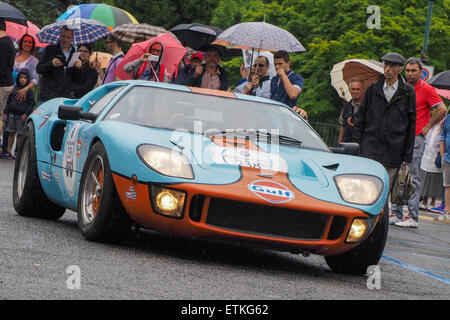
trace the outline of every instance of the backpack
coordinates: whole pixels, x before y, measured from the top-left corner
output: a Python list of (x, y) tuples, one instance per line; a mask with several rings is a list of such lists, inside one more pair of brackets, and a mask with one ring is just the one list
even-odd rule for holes
[(414, 191), (414, 186), (412, 181), (412, 177), (406, 164), (402, 164), (394, 181), (393, 186), (391, 192), (391, 203), (399, 205), (406, 205), (409, 199)]

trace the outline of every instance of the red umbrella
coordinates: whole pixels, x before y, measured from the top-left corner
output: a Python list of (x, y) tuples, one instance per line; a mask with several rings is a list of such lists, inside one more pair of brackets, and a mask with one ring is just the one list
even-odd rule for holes
[(12, 38), (13, 41), (18, 44), (22, 36), (25, 34), (31, 35), (34, 39), (36, 43), (36, 47), (45, 47), (49, 44), (41, 43), (37, 38), (36, 33), (40, 31), (39, 27), (38, 27), (29, 21), (27, 21), (28, 26), (24, 26), (12, 22), (6, 21), (6, 32), (9, 37)]
[(436, 89), (437, 93), (443, 97), (449, 100), (450, 100), (450, 90), (442, 89)]
[(169, 33), (165, 33), (146, 41), (133, 44), (128, 52), (114, 73), (117, 77), (123, 80), (128, 80), (132, 79), (132, 75), (124, 71), (123, 69), (126, 64), (140, 58), (144, 53), (148, 52), (149, 47), (156, 42), (162, 43), (164, 53), (163, 51), (162, 63), (170, 77), (177, 69), (179, 63), (185, 54), (186, 52), (186, 48), (182, 46), (180, 42)]

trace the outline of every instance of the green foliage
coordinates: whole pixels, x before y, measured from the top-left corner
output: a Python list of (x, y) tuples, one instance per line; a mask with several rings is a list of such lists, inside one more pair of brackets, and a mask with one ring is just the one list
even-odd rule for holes
[[(341, 104), (340, 98), (330, 84), (330, 72), (334, 64), (350, 58), (361, 58), (379, 60), (384, 53), (391, 51), (399, 52), (406, 58), (420, 55), (422, 48), (429, 0), (404, 1), (400, 0), (318, 0), (314, 1), (304, 0), (265, 1), (257, 0), (246, 1), (236, 0), (221, 0), (211, 20), (224, 28), (239, 22), (252, 21), (264, 21), (276, 25), (289, 31), (300, 41), (308, 51), (304, 53), (291, 54), (291, 67), (305, 78), (304, 87), (298, 104), (312, 116), (335, 117), (339, 115)], [(450, 0), (435, 1), (428, 48), (429, 60), (428, 64), (435, 66), (435, 73), (450, 68), (450, 56), (448, 52), (448, 39), (450, 39), (450, 27), (448, 23), (450, 12)], [(381, 8), (381, 29), (368, 30), (367, 21), (371, 13), (367, 13), (367, 8), (375, 2)], [(239, 74), (239, 63), (229, 63), (225, 65), (229, 74)]]

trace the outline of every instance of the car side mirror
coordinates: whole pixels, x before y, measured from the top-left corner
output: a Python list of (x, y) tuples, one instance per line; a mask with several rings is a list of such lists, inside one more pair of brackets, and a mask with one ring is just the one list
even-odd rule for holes
[(344, 142), (339, 144), (339, 147), (330, 147), (330, 150), (334, 153), (343, 154), (359, 156), (359, 145), (358, 143), (354, 143)]
[(98, 115), (91, 113), (87, 112), (83, 112), (83, 108), (79, 106), (65, 105), (60, 105), (58, 109), (58, 118), (62, 120), (89, 120), (93, 122), (97, 119)]

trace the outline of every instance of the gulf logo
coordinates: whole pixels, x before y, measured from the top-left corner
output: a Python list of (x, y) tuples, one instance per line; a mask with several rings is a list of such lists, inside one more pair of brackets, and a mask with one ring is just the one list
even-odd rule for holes
[(249, 190), (257, 196), (271, 203), (282, 203), (287, 202), (295, 198), (295, 194), (285, 186), (279, 183), (273, 181), (265, 180), (259, 180), (253, 182), (248, 185)]

